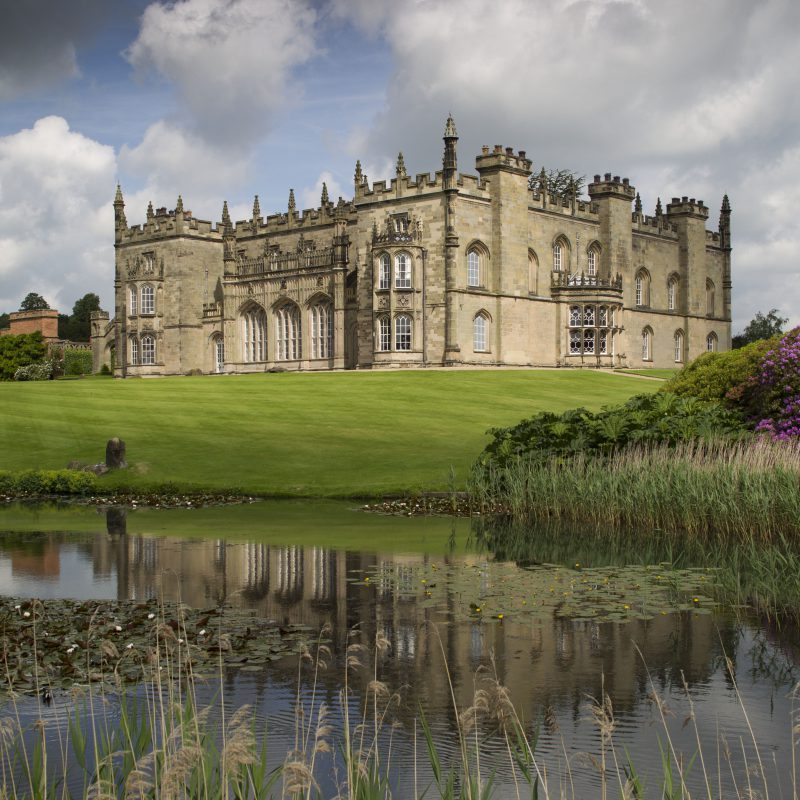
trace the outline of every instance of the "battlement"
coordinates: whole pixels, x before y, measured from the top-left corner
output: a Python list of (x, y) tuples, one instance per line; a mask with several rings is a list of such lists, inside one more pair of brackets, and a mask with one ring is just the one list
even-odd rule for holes
[(612, 173), (606, 173), (601, 180), (601, 175), (595, 174), (593, 182), (588, 185), (588, 192), (591, 199), (606, 197), (613, 197), (630, 202), (634, 200), (636, 193), (635, 189), (630, 183), (628, 178), (621, 178), (617, 176), (612, 177)]
[(645, 215), (634, 212), (632, 216), (633, 231), (674, 239), (677, 238), (677, 225), (670, 222), (664, 215), (658, 216)]
[(698, 219), (706, 220), (709, 215), (708, 207), (704, 204), (702, 200), (696, 200), (685, 196), (681, 198), (673, 197), (671, 202), (667, 206), (667, 215), (671, 217), (686, 216), (692, 217)]
[(195, 218), (190, 210), (182, 210), (178, 209), (168, 210), (165, 206), (154, 210), (150, 204), (147, 211), (146, 223), (129, 226), (120, 232), (119, 244), (136, 244), (143, 243), (153, 240), (189, 234), (196, 236), (207, 236), (213, 239), (219, 239), (222, 234), (222, 227), (209, 221)]
[(531, 175), (532, 161), (526, 157), (526, 151), (521, 150), (515, 155), (513, 147), (505, 147), (496, 144), (491, 152), (489, 146), (483, 145), (481, 154), (476, 157), (476, 168), (483, 178), (484, 173), (504, 171), (527, 177)]

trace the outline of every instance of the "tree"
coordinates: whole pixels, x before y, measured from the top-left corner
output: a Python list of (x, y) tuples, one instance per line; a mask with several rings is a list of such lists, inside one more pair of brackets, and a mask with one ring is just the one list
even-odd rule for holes
[(27, 294), (20, 305), (20, 311), (46, 310), (50, 308), (46, 300), (42, 296), (37, 293), (32, 292)]
[(746, 327), (743, 333), (735, 335), (732, 339), (732, 349), (737, 349), (756, 341), (769, 338), (783, 332), (783, 326), (788, 322), (788, 318), (779, 317), (778, 309), (772, 309), (765, 316), (760, 310)]
[(0, 313), (0, 329), (6, 328), (10, 327), (10, 315), (7, 313)]
[(88, 341), (90, 337), (90, 315), (92, 311), (99, 310), (100, 302), (98, 295), (94, 293), (88, 293), (74, 303), (72, 315), (59, 314), (58, 323), (58, 335), (60, 339), (79, 342)]
[(582, 194), (586, 179), (585, 175), (579, 175), (567, 169), (552, 169), (548, 170), (543, 167), (538, 171), (534, 170), (529, 179), (529, 189), (541, 191), (541, 174), (544, 169), (548, 194), (559, 196), (570, 196), (573, 192), (577, 198)]

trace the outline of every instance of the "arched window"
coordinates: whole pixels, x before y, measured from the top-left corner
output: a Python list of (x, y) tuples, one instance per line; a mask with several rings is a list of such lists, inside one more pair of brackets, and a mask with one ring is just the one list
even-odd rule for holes
[(707, 316), (715, 316), (715, 286), (712, 280), (707, 278), (706, 283)]
[(582, 311), (580, 306), (570, 306), (570, 327), (581, 327)]
[(553, 246), (553, 272), (563, 272), (563, 246), (560, 242), (556, 242)]
[(538, 294), (538, 266), (539, 268), (538, 258), (533, 250), (529, 250), (528, 253), (529, 279), (529, 293)]
[(674, 360), (677, 364), (683, 361), (684, 339), (683, 331), (679, 330), (674, 333)]
[(647, 361), (652, 360), (652, 355), (653, 333), (651, 328), (647, 327), (642, 330), (641, 337), (641, 344), (642, 360)]
[(301, 358), (301, 344), (300, 311), (294, 303), (288, 303), (276, 310), (276, 328), (277, 360), (296, 360)]
[(485, 312), (480, 312), (474, 317), (473, 324), (473, 350), (476, 352), (486, 352), (489, 350), (488, 343), (488, 337), (489, 321)]
[(395, 288), (411, 288), (412, 284), (411, 279), (411, 257), (406, 253), (398, 253), (395, 258)]
[(402, 314), (395, 317), (395, 349), (399, 351), (407, 351), (411, 350), (412, 342), (412, 321), (410, 316)]
[(212, 339), (212, 347), (213, 349), (212, 354), (214, 358), (214, 370), (216, 373), (220, 373), (224, 372), (224, 338), (219, 334)]
[(135, 286), (130, 288), (129, 293), (129, 315), (136, 315), (138, 312), (138, 291)]
[(667, 300), (668, 310), (673, 311), (677, 309), (678, 303), (678, 293), (679, 281), (678, 276), (674, 275), (669, 278), (667, 288)]
[(650, 276), (646, 269), (642, 269), (636, 274), (635, 283), (635, 306), (650, 306)]
[(378, 289), (389, 289), (391, 286), (391, 261), (390, 257), (387, 253), (383, 253), (380, 257), (379, 262), (379, 276)]
[(137, 365), (139, 362), (139, 344), (138, 340), (134, 336), (130, 340), (130, 361), (131, 365)]
[(718, 339), (716, 333), (712, 332), (708, 334), (706, 341), (707, 351), (710, 352), (716, 352), (718, 348)]
[(590, 277), (596, 277), (598, 269), (599, 257), (599, 250), (596, 245), (592, 245), (588, 250), (587, 255), (587, 275)]
[(477, 287), (481, 286), (480, 255), (477, 249), (473, 248), (467, 254), (467, 285), (470, 287)]
[(142, 365), (154, 365), (156, 360), (155, 345), (155, 340), (153, 336), (149, 335), (146, 335), (141, 338), (141, 361)]
[(266, 354), (267, 326), (266, 313), (263, 308), (253, 307), (242, 313), (242, 326), (243, 360), (249, 363), (266, 361)]
[(333, 324), (333, 316), (331, 312), (330, 302), (322, 301), (311, 307), (310, 312), (311, 344), (311, 358), (329, 358), (332, 354)]
[(381, 316), (378, 320), (378, 350), (383, 351), (391, 351), (391, 322), (389, 316)]
[(155, 314), (154, 290), (151, 285), (144, 285), (141, 289), (141, 314)]

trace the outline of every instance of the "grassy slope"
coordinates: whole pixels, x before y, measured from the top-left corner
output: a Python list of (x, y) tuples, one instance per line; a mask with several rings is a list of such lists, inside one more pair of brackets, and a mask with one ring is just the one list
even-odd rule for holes
[(143, 475), (130, 470), (105, 480), (142, 487), (168, 481), (198, 488), (235, 488), (254, 493), (337, 496), (447, 487), (451, 465), (460, 479), (487, 441), (487, 428), (512, 424), (539, 410), (559, 411), (582, 405), (595, 409), (657, 388), (659, 383), (598, 373), (567, 371), (418, 371), (404, 372), (287, 374), (116, 381), (104, 380), (0, 384), (0, 469), (63, 468), (72, 458), (94, 463), (103, 460), (106, 439), (117, 435), (126, 441), (129, 464), (142, 467)]

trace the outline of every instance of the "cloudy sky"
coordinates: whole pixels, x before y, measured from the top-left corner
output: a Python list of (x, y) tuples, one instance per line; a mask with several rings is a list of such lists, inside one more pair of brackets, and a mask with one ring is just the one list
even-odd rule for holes
[(756, 311), (775, 307), (800, 325), (800, 90), (800, 4), (793, 0), (435, 0), (24, 0), (0, 1), (0, 311), (15, 310), (26, 293), (35, 290), (64, 311), (88, 290), (98, 292), (105, 308), (112, 308), (114, 184), (122, 183), (129, 224), (143, 221), (147, 202), (173, 208), (179, 192), (196, 217), (218, 220), (226, 198), (236, 218), (248, 216), (256, 193), (264, 214), (284, 210), (291, 187), (301, 207), (317, 206), (323, 180), (333, 198), (351, 196), (354, 162), (359, 157), (371, 180), (390, 178), (398, 151), (402, 149), (410, 175), (440, 167), (444, 120), (451, 111), (459, 128), (459, 167), (469, 173), (482, 144), (500, 144), (526, 150), (537, 166), (564, 167), (589, 176), (606, 171), (630, 177), (650, 214), (658, 198), (687, 195), (703, 199), (712, 209), (710, 224), (715, 228), (722, 196), (727, 191), (733, 208), (734, 329), (741, 329)]

